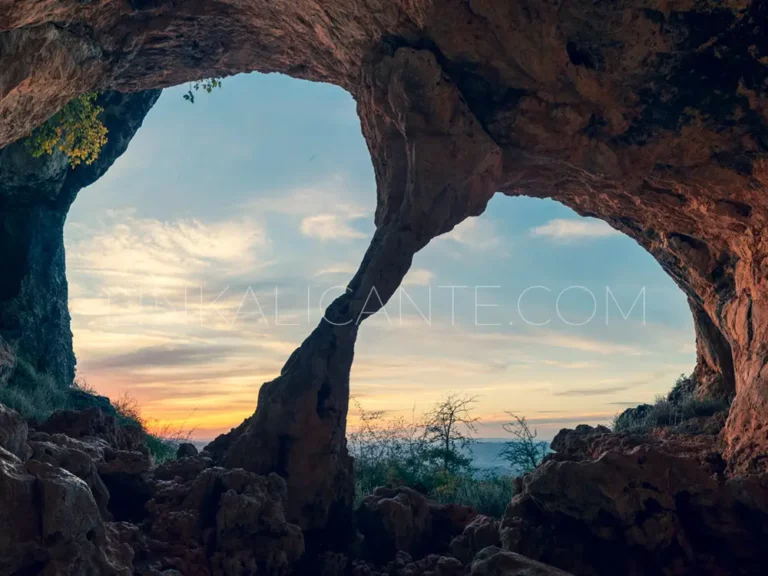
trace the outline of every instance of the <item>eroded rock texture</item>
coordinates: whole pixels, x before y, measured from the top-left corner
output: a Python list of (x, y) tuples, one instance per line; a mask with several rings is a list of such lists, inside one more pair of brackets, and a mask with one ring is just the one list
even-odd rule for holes
[(94, 164), (71, 169), (65, 156), (59, 153), (35, 159), (26, 151), (24, 143), (20, 142), (0, 150), (0, 258), (2, 265), (0, 276), (0, 338), (4, 338), (17, 355), (39, 372), (51, 374), (61, 386), (69, 386), (75, 377), (75, 359), (72, 347), (63, 237), (63, 228), (67, 213), (78, 192), (98, 179), (124, 151), (149, 110), (159, 95), (158, 90), (128, 95), (108, 92), (99, 99), (105, 110), (103, 121), (109, 130), (108, 141), (99, 158)]
[(672, 455), (647, 444), (628, 450), (609, 450), (596, 459), (550, 461), (525, 478), (521, 492), (514, 497), (501, 523), (501, 537), (504, 548), (578, 574), (587, 576), (709, 574), (758, 574), (764, 571), (759, 542), (765, 537), (768, 521), (765, 476), (719, 481), (691, 455)]
[[(263, 388), (256, 414), (215, 447), (224, 462), (259, 472), (278, 470), (287, 477), (290, 519), (308, 529), (327, 524), (336, 503), (349, 500), (348, 460), (344, 443), (349, 373), (358, 321), (389, 298), (405, 274), (416, 251), (466, 217), (481, 213), (493, 191), (555, 198), (582, 214), (600, 217), (647, 248), (689, 296), (698, 336), (700, 394), (736, 395), (726, 428), (727, 458), (734, 473), (764, 469), (768, 463), (767, 247), (762, 235), (767, 214), (768, 152), (768, 6), (760, 0), (623, 0), (614, 2), (507, 0), (302, 0), (291, 3), (222, 1), (174, 2), (151, 1), (55, 2), (0, 0), (0, 145), (15, 140), (79, 92), (107, 88), (135, 90), (249, 70), (273, 71), (338, 84), (354, 93), (378, 182), (377, 232), (348, 293), (331, 305), (327, 317), (344, 326), (323, 323), (293, 355), (280, 377)], [(379, 299), (368, 298), (375, 286)]]

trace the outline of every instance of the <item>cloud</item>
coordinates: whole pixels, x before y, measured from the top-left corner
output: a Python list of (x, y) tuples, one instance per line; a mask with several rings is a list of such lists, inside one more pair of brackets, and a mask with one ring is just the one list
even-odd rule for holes
[(579, 362), (564, 362), (552, 360), (544, 360), (542, 363), (549, 366), (553, 366), (566, 369), (592, 369), (597, 368), (601, 365), (593, 362), (577, 361)]
[(586, 388), (572, 389), (556, 392), (552, 392), (553, 396), (579, 397), (584, 396), (594, 396), (610, 394), (618, 392), (621, 392), (633, 387), (633, 385), (629, 384), (628, 385), (598, 388)]
[(577, 240), (610, 237), (621, 233), (612, 228), (604, 221), (588, 218), (581, 219), (554, 219), (541, 226), (532, 229), (531, 235), (535, 237), (543, 237), (552, 239), (559, 242), (569, 242)]
[(496, 230), (493, 222), (487, 219), (471, 218), (467, 218), (453, 229), (452, 231), (438, 238), (454, 242), (472, 250), (481, 251), (496, 248), (501, 245), (501, 239)]
[(90, 364), (91, 368), (97, 369), (149, 367), (166, 367), (186, 366), (196, 364), (207, 364), (225, 359), (232, 354), (243, 349), (235, 347), (207, 346), (186, 346), (182, 347), (164, 346), (154, 346), (140, 349), (126, 353), (111, 356)]
[(601, 355), (611, 355), (615, 354), (631, 356), (639, 356), (646, 355), (648, 351), (635, 346), (593, 339), (581, 336), (559, 332), (552, 330), (540, 330), (531, 333), (519, 334), (488, 333), (482, 334), (473, 334), (472, 338), (478, 340), (522, 343), (537, 346), (549, 346), (595, 353)]
[(316, 271), (312, 276), (317, 277), (331, 275), (343, 275), (347, 276), (352, 275), (357, 271), (357, 266), (353, 264), (338, 263), (326, 267)]
[(266, 231), (259, 223), (248, 217), (205, 223), (195, 219), (182, 219), (171, 221), (137, 218), (134, 211), (109, 211), (105, 220), (98, 228), (85, 229), (81, 226), (74, 241), (68, 244), (67, 257), (67, 269), (76, 274), (94, 275), (102, 282), (108, 279), (112, 283), (128, 281), (136, 285), (156, 287), (184, 285), (191, 279), (232, 270), (256, 269), (269, 264), (268, 255), (271, 245)]
[(355, 214), (350, 215), (325, 213), (303, 218), (300, 225), (300, 231), (305, 236), (322, 240), (338, 240), (342, 241), (349, 240), (366, 238), (367, 235), (351, 226), (351, 223), (362, 216)]
[[(243, 208), (246, 212), (267, 213), (279, 214), (299, 220), (299, 231), (305, 236), (326, 241), (347, 241), (368, 238), (369, 234), (358, 229), (352, 224), (356, 221), (369, 218), (373, 212), (373, 205), (362, 204), (356, 199), (360, 196), (351, 189), (344, 175), (335, 173), (325, 181), (314, 186), (308, 186), (285, 190), (261, 191), (255, 199), (246, 204)], [(375, 198), (375, 194), (368, 194), (366, 198)]]
[(411, 268), (403, 280), (402, 285), (407, 286), (426, 286), (430, 285), (434, 277), (434, 273), (429, 270), (420, 268)]

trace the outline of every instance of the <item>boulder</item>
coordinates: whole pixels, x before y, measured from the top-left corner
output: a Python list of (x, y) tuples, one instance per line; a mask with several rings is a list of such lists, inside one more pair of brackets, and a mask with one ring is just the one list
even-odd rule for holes
[(383, 564), (393, 559), (398, 552), (404, 552), (418, 559), (428, 553), (440, 553), (449, 549), (451, 540), (462, 532), (477, 514), (469, 507), (454, 505), (442, 505), (429, 500), (421, 494), (407, 487), (397, 488), (378, 488), (370, 495), (365, 497), (357, 511), (357, 526), (364, 539), (363, 544), (364, 556), (374, 562)]
[(194, 444), (190, 443), (181, 443), (178, 447), (176, 455), (178, 459), (189, 457), (193, 457), (198, 455), (198, 449)]
[(144, 439), (144, 432), (138, 424), (119, 422), (116, 415), (106, 412), (96, 407), (91, 407), (84, 410), (57, 410), (38, 429), (49, 434), (63, 434), (75, 439), (100, 439), (116, 450), (138, 451), (147, 453), (147, 449)]
[[(726, 468), (726, 463), (723, 457), (723, 446), (720, 434), (724, 420), (722, 415), (699, 420), (695, 433), (682, 433), (680, 428), (659, 428), (644, 432), (636, 432), (630, 431), (615, 433), (602, 426), (593, 427), (586, 425), (578, 425), (575, 430), (567, 429), (561, 430), (552, 441), (551, 447), (554, 452), (548, 455), (544, 461), (570, 461), (595, 460), (608, 450), (627, 454), (641, 447), (651, 447), (655, 451), (693, 460), (714, 476), (723, 478)], [(714, 426), (711, 430), (706, 429), (707, 424)], [(720, 425), (714, 424), (719, 419)]]
[(103, 447), (98, 445), (92, 445), (58, 434), (52, 436), (38, 432), (29, 443), (32, 453), (31, 458), (40, 462), (44, 462), (63, 469), (83, 480), (88, 487), (104, 520), (111, 520), (112, 516), (108, 509), (110, 494), (98, 472), (97, 462), (103, 460)]
[(522, 492), (514, 497), (502, 521), (501, 532), (503, 548), (584, 576), (612, 576), (616, 574), (639, 576), (688, 574), (707, 575), (734, 574), (762, 574), (764, 570), (760, 542), (768, 536), (768, 515), (765, 480), (719, 482), (694, 460), (671, 455), (648, 447), (639, 447), (627, 453), (608, 451), (596, 460), (549, 462), (524, 478)]
[(0, 563), (0, 574), (39, 574), (45, 576), (78, 576), (83, 575), (132, 576), (131, 551), (116, 541), (113, 534), (103, 523), (98, 507), (87, 485), (77, 477), (62, 469), (47, 463), (31, 460), (25, 464), (8, 452), (0, 447)]
[(513, 552), (504, 551), (492, 545), (482, 550), (472, 561), (470, 575), (475, 576), (572, 576), (571, 574), (553, 567), (537, 562)]
[(143, 526), (144, 535), (123, 529), (138, 550), (144, 546), (151, 556), (143, 555), (146, 569), (172, 569), (184, 575), (213, 574), (224, 576), (239, 576), (247, 574), (263, 574), (271, 576), (288, 576), (304, 553), (304, 539), (300, 528), (285, 521), (283, 508), (287, 490), (285, 480), (274, 474), (264, 477), (242, 470), (226, 470), (222, 468), (208, 468), (187, 481), (179, 477), (170, 481), (158, 481), (154, 486), (153, 499), (147, 504), (148, 516)]
[(500, 520), (483, 515), (479, 515), (466, 526), (461, 534), (453, 539), (450, 546), (451, 554), (465, 564), (469, 564), (478, 552), (490, 546), (500, 546)]
[(10, 452), (25, 461), (29, 456), (30, 450), (27, 444), (28, 430), (28, 426), (25, 420), (15, 411), (0, 403), (0, 447)]

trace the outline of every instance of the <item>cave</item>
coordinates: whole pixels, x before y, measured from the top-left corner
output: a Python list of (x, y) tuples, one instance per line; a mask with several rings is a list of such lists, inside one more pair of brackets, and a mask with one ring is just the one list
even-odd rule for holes
[[(555, 199), (582, 215), (602, 219), (647, 250), (686, 294), (693, 315), (697, 340), (696, 394), (702, 397), (734, 397), (723, 434), (726, 473), (734, 478), (765, 472), (768, 453), (765, 296), (766, 250), (761, 231), (766, 208), (768, 129), (768, 6), (757, 0), (667, 3), (644, 0), (597, 4), (587, 0), (563, 3), (433, 0), (359, 3), (355, 0), (303, 0), (292, 5), (231, 2), (0, 3), (0, 141), (3, 167), (0, 236), (6, 265), (0, 285), (0, 335), (21, 348), (36, 365), (67, 383), (73, 371), (63, 260), (62, 229), (67, 210), (78, 190), (102, 175), (125, 147), (162, 87), (249, 71), (274, 72), (339, 85), (354, 96), (375, 171), (377, 188), (376, 231), (347, 292), (329, 306), (325, 318), (288, 359), (279, 377), (261, 387), (256, 414), (210, 445), (207, 452), (220, 466), (265, 475), (275, 471), (287, 481), (286, 516), (312, 540), (334, 534), (346, 539), (352, 494), (351, 461), (344, 444), (351, 369), (358, 326), (346, 320), (358, 317), (373, 287), (385, 302), (395, 293), (417, 252), (467, 218), (481, 214), (494, 193)], [(45, 185), (13, 185), (20, 143), (15, 143), (75, 96), (102, 91), (111, 138), (102, 160), (82, 172), (54, 166), (48, 174), (32, 169)], [(697, 524), (683, 489), (677, 489), (674, 501), (686, 523)], [(534, 554), (514, 525), (502, 540)], [(542, 552), (538, 559), (565, 566), (564, 558)], [(582, 542), (587, 555), (595, 542)]]

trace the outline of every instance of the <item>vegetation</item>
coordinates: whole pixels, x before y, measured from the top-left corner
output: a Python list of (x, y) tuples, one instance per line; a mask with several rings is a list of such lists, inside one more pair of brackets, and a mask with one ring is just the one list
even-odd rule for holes
[(103, 147), (107, 142), (107, 129), (100, 117), (104, 109), (96, 104), (98, 93), (87, 93), (72, 100), (46, 122), (34, 130), (26, 142), (27, 149), (33, 157), (38, 157), (58, 151), (66, 155), (71, 166), (75, 167), (82, 163), (90, 165), (97, 159)]
[(471, 416), (471, 408), (476, 401), (476, 397), (468, 397), (457, 394), (449, 394), (428, 413), (424, 422), (424, 440), (427, 446), (427, 458), (439, 465), (440, 471), (445, 474), (455, 474), (468, 469), (471, 464), (471, 458), (467, 451), (470, 447), (472, 440), (472, 435), (476, 433), (475, 425), (478, 419)]
[(440, 502), (452, 502), (471, 506), (482, 513), (498, 517), (503, 513), (514, 493), (514, 477), (510, 474), (500, 474), (496, 472), (482, 472), (473, 468), (471, 458), (471, 445), (477, 419), (472, 416), (472, 407), (476, 398), (453, 394), (445, 397), (426, 414), (417, 418), (414, 413), (409, 421), (403, 418), (385, 419), (383, 412), (368, 412), (356, 403), (361, 416), (361, 426), (349, 436), (349, 448), (355, 459), (356, 498), (358, 502), (377, 487), (385, 485), (401, 485), (413, 488)]
[(205, 79), (201, 79), (194, 82), (190, 83), (188, 92), (183, 95), (184, 99), (193, 104), (195, 103), (195, 93), (201, 90), (209, 94), (215, 89), (222, 87), (222, 81), (218, 78), (209, 78)]
[(127, 392), (124, 392), (113, 404), (119, 419), (124, 425), (138, 425), (145, 433), (144, 441), (157, 463), (161, 463), (175, 459), (179, 445), (184, 442), (189, 442), (193, 430), (186, 430), (183, 426), (175, 428), (168, 424), (162, 424), (156, 421), (152, 422), (146, 420), (142, 414), (137, 400)]
[(158, 464), (175, 457), (179, 444), (189, 440), (192, 431), (186, 431), (181, 427), (175, 430), (172, 426), (148, 421), (142, 417), (137, 401), (126, 392), (116, 402), (110, 403), (108, 399), (97, 395), (93, 389), (83, 380), (78, 380), (70, 387), (64, 387), (57, 383), (54, 378), (47, 374), (41, 374), (29, 362), (18, 358), (13, 376), (6, 386), (0, 388), (0, 403), (15, 410), (28, 421), (35, 423), (41, 423), (48, 419), (52, 413), (58, 410), (72, 409), (76, 410), (94, 406), (117, 416), (121, 425), (139, 425), (144, 432), (146, 445)]
[(525, 417), (518, 416), (508, 411), (511, 421), (503, 425), (504, 431), (511, 435), (514, 440), (506, 442), (500, 456), (507, 461), (512, 469), (521, 471), (525, 473), (531, 472), (541, 464), (549, 449), (547, 442), (537, 441), (537, 429), (531, 430)]
[(25, 419), (35, 422), (44, 422), (55, 410), (71, 408), (73, 403), (73, 391), (81, 390), (87, 391), (86, 387), (77, 384), (72, 388), (63, 388), (57, 384), (53, 377), (47, 374), (41, 374), (28, 361), (18, 358), (12, 379), (6, 386), (0, 388), (0, 402), (20, 413)]
[(615, 432), (631, 431), (636, 432), (646, 432), (654, 428), (665, 427), (677, 427), (694, 418), (712, 416), (722, 411), (728, 410), (731, 402), (725, 398), (700, 398), (695, 395), (696, 384), (692, 376), (681, 374), (671, 392), (666, 396), (658, 396), (653, 404), (645, 404), (625, 411), (614, 419), (613, 428)]

